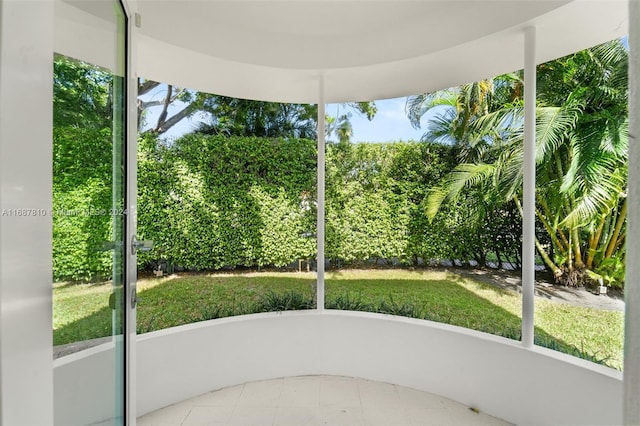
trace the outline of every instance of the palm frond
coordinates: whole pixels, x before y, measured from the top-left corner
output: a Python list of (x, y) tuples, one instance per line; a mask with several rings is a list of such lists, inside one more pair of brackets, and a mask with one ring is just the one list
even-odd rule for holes
[(573, 225), (584, 223), (599, 215), (608, 213), (617, 202), (620, 194), (624, 192), (626, 184), (626, 157), (620, 156), (609, 150), (602, 149), (603, 141), (603, 132), (595, 131), (572, 139), (570, 165), (563, 179), (560, 192), (577, 200), (576, 205), (564, 220), (562, 224)]
[(601, 142), (601, 149), (611, 153), (619, 157), (621, 162), (626, 162), (628, 157), (628, 142), (629, 138), (628, 127), (628, 120), (624, 120), (626, 121), (619, 127), (608, 129), (607, 133)]
[(587, 224), (595, 217), (599, 217), (603, 212), (608, 213), (612, 210), (624, 193), (621, 188), (626, 181), (618, 172), (592, 186), (580, 196), (574, 208), (565, 218), (561, 223), (561, 225), (570, 227)]
[(594, 57), (598, 58), (601, 65), (608, 67), (615, 67), (619, 66), (627, 70), (628, 53), (620, 40), (614, 40), (597, 46), (592, 49)]
[(433, 189), (429, 192), (426, 205), (427, 215), (430, 219), (433, 219), (443, 203), (455, 201), (464, 188), (472, 187), (486, 182), (490, 182), (496, 169), (494, 165), (482, 163), (478, 164), (472, 164), (464, 163), (457, 166), (445, 179), (444, 183), (440, 186)]
[(501, 164), (500, 173), (497, 175), (498, 179), (495, 183), (495, 185), (500, 191), (504, 199), (510, 199), (515, 195), (521, 193), (522, 189), (523, 175), (523, 163), (524, 153), (521, 145), (510, 145), (510, 149), (504, 150), (501, 155), (499, 162)]
[(452, 137), (456, 114), (456, 110), (453, 108), (447, 108), (441, 111), (429, 120), (428, 128), (421, 138), (421, 141), (442, 143), (449, 144), (453, 144), (457, 142)]
[(429, 220), (432, 220), (436, 215), (447, 197), (447, 193), (444, 188), (440, 187), (436, 187), (429, 190), (426, 201), (426, 214)]
[(483, 115), (474, 121), (470, 127), (473, 132), (482, 135), (492, 135), (491, 139), (493, 144), (501, 144), (512, 139), (513, 135), (517, 133), (522, 126), (523, 116), (523, 110), (519, 107), (507, 107)]
[(541, 164), (549, 159), (557, 150), (560, 146), (568, 140), (573, 129), (581, 109), (576, 105), (568, 107), (539, 107), (536, 111), (536, 163)]
[(430, 93), (426, 93), (407, 97), (405, 108), (405, 112), (411, 124), (415, 129), (419, 129), (421, 125), (420, 121), (423, 115), (430, 109), (437, 106), (456, 106), (457, 100), (457, 92), (451, 89)]

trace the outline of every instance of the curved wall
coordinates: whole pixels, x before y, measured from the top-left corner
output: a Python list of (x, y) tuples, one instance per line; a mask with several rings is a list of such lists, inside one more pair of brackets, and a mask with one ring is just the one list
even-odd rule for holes
[(137, 346), (137, 384), (138, 416), (205, 392), (250, 381), (300, 375), (344, 375), (397, 384), (441, 395), (517, 424), (620, 424), (622, 420), (622, 373), (544, 348), (525, 349), (518, 342), (462, 328), (420, 320), (368, 313), (336, 311), (302, 311), (297, 312), (271, 313), (221, 319), (164, 330), (139, 336)]
[[(402, 385), (444, 396), (519, 425), (546, 424), (621, 424), (623, 386), (620, 372), (570, 356), (542, 348), (524, 349), (519, 342), (458, 327), (420, 320), (369, 313), (324, 310), (258, 314), (207, 321), (141, 335), (137, 341), (137, 416), (206, 392), (251, 381), (301, 375), (337, 375), (357, 377)], [(91, 418), (97, 411), (82, 413), (87, 418), (79, 419), (80, 413), (72, 407), (82, 406), (81, 398), (102, 386), (99, 375), (100, 365), (109, 362), (109, 344), (60, 359), (55, 366), (56, 420), (71, 419), (63, 414), (74, 412), (73, 421), (86, 424), (100, 420)], [(73, 388), (74, 378), (84, 376), (82, 389)]]
[(114, 373), (117, 360), (114, 340), (107, 343), (80, 351), (54, 360), (54, 380), (53, 384), (54, 420), (54, 425), (78, 426), (105, 422), (113, 418), (116, 394), (105, 392), (105, 389), (116, 389)]

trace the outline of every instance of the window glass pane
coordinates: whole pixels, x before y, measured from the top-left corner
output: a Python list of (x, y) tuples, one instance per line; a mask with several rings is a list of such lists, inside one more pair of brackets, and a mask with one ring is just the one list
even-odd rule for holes
[[(138, 232), (141, 238), (155, 240), (155, 250), (138, 255), (140, 271), (138, 286), (140, 301), (137, 312), (138, 332), (143, 333), (174, 326), (223, 317), (261, 312), (311, 308), (315, 306), (316, 208), (316, 106), (269, 103), (224, 97), (142, 80), (140, 86), (141, 111), (138, 174)], [(174, 125), (172, 119), (185, 108), (194, 108), (194, 114)], [(165, 110), (163, 100), (175, 98)]]
[[(125, 381), (123, 332), (125, 317), (124, 295), (125, 281), (126, 165), (125, 118), (126, 18), (119, 1), (104, 0), (91, 2), (56, 2), (56, 52), (53, 59), (54, 78), (53, 85), (53, 210), (53, 294), (54, 414), (56, 424), (122, 424), (124, 415)], [(83, 368), (88, 368), (96, 374), (87, 375)]]
[[(472, 188), (461, 193), (455, 201), (432, 208), (435, 216), (431, 217), (429, 207), (437, 188), (443, 187), (461, 159), (460, 144), (454, 143), (455, 134), (432, 128), (436, 124), (452, 127), (457, 118), (454, 108), (434, 107), (423, 119), (423, 129), (413, 129), (404, 109), (413, 100), (396, 99), (376, 101), (378, 112), (371, 122), (354, 118), (359, 134), (354, 129), (352, 141), (342, 140), (339, 133), (331, 133), (327, 151), (327, 255), (330, 266), (327, 276), (326, 308), (376, 312), (436, 321), (519, 339), (521, 302), (514, 285), (509, 289), (512, 271), (497, 269), (499, 261), (505, 269), (515, 269), (519, 261), (520, 239), (520, 219), (513, 203), (488, 205), (487, 200), (477, 199), (485, 190)], [(327, 110), (339, 117), (343, 105), (331, 105)], [(440, 96), (461, 96), (459, 92), (451, 91)], [(426, 99), (420, 106), (416, 100), (415, 108), (427, 109)], [(426, 132), (425, 141), (419, 141)]]
[(540, 146), (553, 147), (548, 154), (549, 161), (539, 162), (537, 173), (537, 237), (539, 242), (540, 266), (544, 265), (548, 273), (538, 278), (535, 312), (535, 343), (618, 369), (622, 369), (623, 346), (626, 210), (628, 119), (627, 55), (629, 50), (624, 39), (614, 41), (538, 66), (538, 103), (549, 107), (539, 109), (539, 123), (552, 117), (564, 118), (567, 123), (556, 140), (538, 138)]

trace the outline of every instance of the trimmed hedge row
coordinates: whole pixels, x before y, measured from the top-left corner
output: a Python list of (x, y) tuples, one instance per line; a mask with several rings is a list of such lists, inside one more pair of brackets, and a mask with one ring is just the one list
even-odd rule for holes
[[(141, 238), (155, 240), (156, 250), (139, 255), (141, 266), (156, 267), (161, 261), (195, 271), (239, 267), (286, 266), (302, 258), (315, 258), (316, 248), (316, 142), (311, 140), (212, 136), (186, 135), (170, 145), (164, 145), (151, 137), (141, 138), (138, 163), (138, 233)], [(489, 252), (513, 259), (519, 251), (519, 218), (513, 208), (498, 208), (479, 216), (472, 203), (462, 198), (457, 205), (446, 207), (430, 222), (425, 215), (424, 200), (430, 188), (456, 165), (456, 152), (449, 146), (427, 143), (399, 142), (382, 144), (327, 145), (326, 166), (326, 256), (336, 263), (377, 260), (416, 265), (421, 259), (474, 259), (483, 264)], [(92, 252), (88, 246), (76, 245), (77, 250), (54, 251), (56, 279), (89, 279), (109, 275), (109, 262), (104, 252)], [(110, 204), (110, 191), (100, 192), (96, 182), (90, 180), (56, 198), (60, 206), (67, 197), (90, 204), (95, 199), (95, 205)], [(93, 239), (81, 222), (54, 222), (54, 234), (59, 247), (70, 247), (72, 241)], [(108, 232), (109, 224), (104, 222), (101, 233)]]
[(139, 157), (138, 233), (145, 238), (155, 240), (157, 250), (140, 257), (140, 261), (150, 263), (163, 259), (185, 268), (197, 270), (241, 266), (285, 265), (300, 257), (312, 257), (315, 252), (315, 241), (303, 235), (314, 232), (315, 214), (309, 203), (315, 180), (315, 146), (312, 141), (293, 139), (229, 138), (198, 135), (190, 135), (182, 138), (170, 147), (158, 146), (151, 140), (144, 144)]
[(82, 128), (55, 126), (53, 137), (53, 275), (55, 281), (66, 280), (88, 281), (112, 277), (112, 252), (103, 250), (105, 243), (112, 240), (112, 224), (110, 215), (112, 203), (112, 146), (110, 129)]

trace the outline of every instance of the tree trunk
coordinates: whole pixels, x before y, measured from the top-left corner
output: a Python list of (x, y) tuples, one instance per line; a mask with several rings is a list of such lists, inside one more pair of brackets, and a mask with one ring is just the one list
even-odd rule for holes
[(494, 253), (496, 254), (498, 270), (502, 268), (502, 262), (499, 250)]
[(578, 228), (576, 227), (572, 227), (571, 231), (573, 243), (573, 249), (576, 267), (583, 269), (585, 265), (582, 258)]
[[(537, 250), (543, 260), (545, 264), (553, 273), (554, 277), (558, 278), (562, 275), (562, 271), (556, 266), (552, 260), (546, 252), (543, 247), (540, 243), (537, 237), (534, 237)], [(514, 196), (514, 200), (521, 217), (523, 217), (523, 210), (520, 202), (518, 198)]]
[(593, 263), (598, 244), (600, 240), (604, 227), (606, 220), (606, 216), (602, 216), (598, 227), (595, 233), (590, 240), (588, 253), (587, 255), (586, 268), (590, 270), (593, 268)]
[[(536, 208), (536, 214), (539, 219), (547, 231), (551, 239), (553, 244), (557, 247), (562, 250), (567, 250), (568, 245), (569, 245), (567, 240), (563, 233), (558, 228), (556, 222), (552, 227), (546, 217), (551, 217), (551, 213), (544, 199), (543, 199), (536, 193), (536, 199), (538, 203), (542, 208), (543, 212), (541, 212)], [(558, 238), (558, 234), (562, 240), (561, 242)]]
[(167, 92), (164, 100), (162, 104), (163, 108), (158, 118), (157, 123), (154, 129), (155, 132), (159, 132), (166, 120), (168, 113), (168, 108), (171, 102), (173, 90), (173, 86), (168, 84), (167, 88)]
[(609, 241), (609, 244), (606, 251), (605, 255), (605, 259), (610, 258), (613, 254), (617, 245), (619, 235), (624, 224), (626, 218), (627, 212), (627, 199), (626, 197), (622, 207), (619, 213), (617, 220), (615, 229), (613, 234)]
[(535, 244), (538, 252), (546, 266), (551, 270), (554, 275), (554, 277), (559, 278), (562, 274), (561, 269), (557, 267), (549, 256), (544, 249), (536, 237), (535, 240)]

